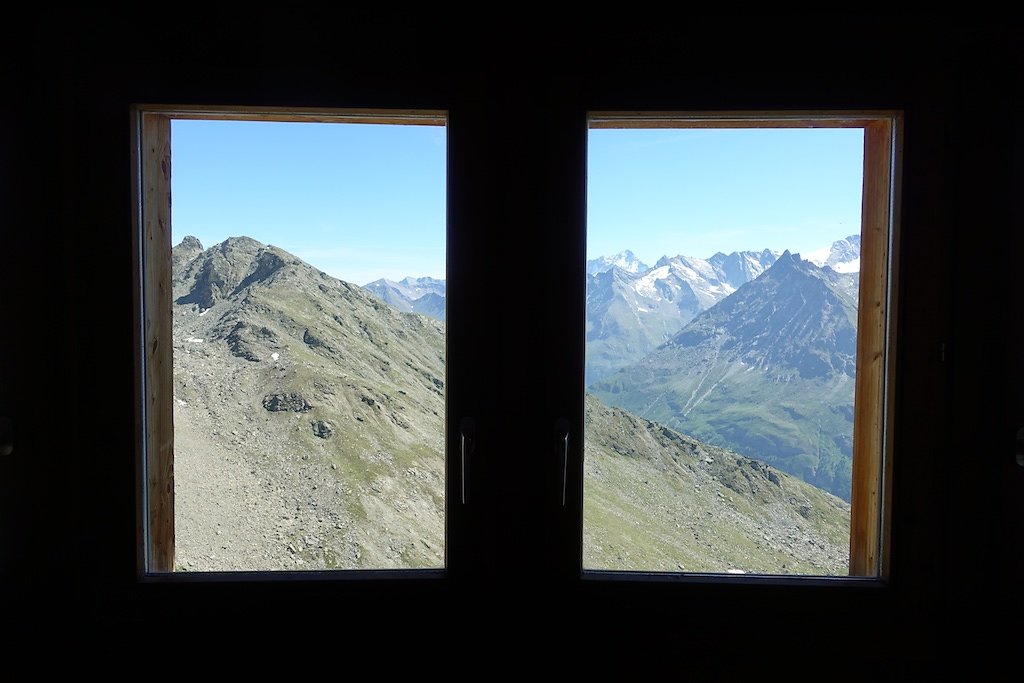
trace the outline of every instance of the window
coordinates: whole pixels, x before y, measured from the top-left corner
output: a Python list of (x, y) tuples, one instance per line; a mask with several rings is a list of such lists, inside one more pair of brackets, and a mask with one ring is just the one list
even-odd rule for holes
[[(886, 576), (887, 494), (892, 464), (888, 382), (895, 340), (890, 321), (893, 302), (894, 160), (899, 116), (889, 113), (718, 115), (594, 113), (589, 118), (586, 385), (583, 569), (703, 573)], [(658, 237), (657, 254), (633, 254), (629, 244), (647, 244)], [(771, 230), (790, 229), (771, 243)], [(819, 252), (785, 244), (809, 243)], [(829, 230), (808, 236), (825, 221)]]
[[(492, 248), (493, 237), (467, 224), (489, 216), (472, 212), (472, 174), (458, 170), (462, 260), (456, 270), (462, 317), (448, 318), (444, 289), (412, 298), (396, 287), (382, 289), (375, 300), (269, 242), (225, 245), (253, 257), (228, 279), (203, 262), (190, 260), (192, 282), (217, 280), (221, 289), (243, 297), (252, 311), (271, 316), (276, 322), (223, 314), (211, 299), (176, 282), (173, 271), (189, 259), (194, 259), (212, 245), (184, 240), (176, 225), (172, 236), (171, 176), (172, 125), (214, 121), (327, 125), (447, 125), (443, 112), (294, 112), (273, 110), (139, 108), (137, 149), (140, 434), (140, 559), (144, 572), (305, 569), (450, 567), (456, 555), (460, 571), (477, 566), (484, 552), (497, 556), (501, 545), (481, 549), (497, 531), (507, 532), (522, 521), (498, 506), (532, 506), (523, 517), (521, 540), (559, 518), (542, 572), (553, 566), (590, 577), (613, 576), (614, 571), (730, 574), (732, 569), (752, 574), (887, 576), (888, 490), (892, 460), (889, 409), (895, 279), (895, 168), (899, 115), (886, 113), (701, 115), (596, 113), (589, 116), (589, 130), (802, 131), (809, 128), (853, 132), (864, 152), (858, 232), (860, 268), (856, 325), (854, 401), (848, 523), (837, 542), (849, 544), (848, 571), (730, 563), (705, 566), (681, 555), (670, 565), (633, 562), (638, 557), (627, 545), (636, 541), (637, 521), (646, 513), (668, 519), (680, 529), (708, 509), (668, 509), (673, 503), (637, 501), (653, 488), (648, 472), (620, 472), (618, 486), (595, 487), (601, 461), (575, 457), (594, 445), (596, 412), (613, 410), (577, 394), (586, 429), (578, 441), (565, 420), (556, 420), (556, 469), (524, 457), (508, 478), (502, 464), (488, 458), (494, 444), (510, 428), (541, 436), (533, 426), (501, 407), (529, 404), (535, 398), (531, 386), (509, 387), (510, 366), (488, 374), (506, 383), (476, 380), (475, 389), (507, 394), (494, 401), (463, 393), (454, 402), (448, 380), (454, 371), (445, 354), (454, 345), (471, 353), (458, 359), (455, 385), (482, 373), (476, 365), (486, 359), (478, 351), (505, 322), (483, 319), (494, 312), (485, 281), (492, 273), (472, 257)], [(280, 552), (272, 560), (248, 565), (188, 564), (175, 552), (186, 545), (179, 530), (177, 513), (190, 504), (216, 504), (216, 498), (205, 495), (203, 478), (192, 478), (196, 488), (184, 492), (175, 473), (175, 448), (200, 442), (212, 423), (175, 419), (195, 407), (190, 384), (204, 366), (192, 364), (178, 377), (175, 357), (206, 360), (208, 338), (181, 323), (218, 322), (217, 341), (237, 368), (258, 366), (281, 383), (252, 393), (237, 373), (219, 384), (219, 395), (237, 401), (245, 393), (249, 412), (242, 415), (241, 427), (228, 425), (217, 435), (238, 448), (242, 479), (249, 473), (260, 496), (273, 500), (275, 481), (251, 465), (266, 437), (248, 423), (284, 424), (300, 434), (305, 448), (289, 451), (302, 479), (276, 485), (315, 492), (299, 503), (307, 517), (287, 513), (285, 505), (277, 522), (294, 522), (294, 533), (272, 537)], [(674, 427), (642, 415), (616, 413), (613, 426), (626, 440), (607, 440), (625, 466), (645, 440), (666, 446), (665, 455), (676, 466), (715, 469), (717, 453), (696, 444)], [(322, 320), (334, 332), (326, 333), (311, 321), (300, 324), (269, 297), (247, 293), (245, 288), (283, 268), (302, 269), (310, 298), (293, 302), (307, 316), (304, 321)], [(369, 526), (377, 524), (381, 541), (375, 554), (350, 547), (348, 554), (322, 541), (325, 535), (353, 527), (329, 508), (356, 492)], [(336, 376), (344, 387), (325, 381), (325, 360), (348, 353), (346, 347), (329, 336), (342, 328), (370, 341), (374, 351), (359, 360), (382, 381), (372, 389), (357, 378)], [(359, 297), (360, 305), (434, 330), (430, 344), (405, 326), (405, 336), (382, 337), (366, 318), (343, 319), (333, 315), (317, 291), (328, 297)], [(595, 540), (621, 517), (615, 511), (633, 505), (631, 525), (611, 530), (624, 555), (620, 565), (592, 561)], [(790, 474), (750, 458), (733, 460), (735, 476), (756, 477), (780, 489)], [(365, 428), (371, 419), (404, 436), (403, 456)], [(561, 514), (543, 507), (545, 486), (559, 479)], [(348, 461), (334, 448), (343, 437), (362, 461), (360, 471), (346, 469)], [(408, 421), (413, 402), (432, 415), (430, 431)], [(248, 533), (260, 511), (245, 504), (239, 527)], [(553, 348), (567, 339), (572, 320), (559, 321)], [(349, 430), (325, 406), (345, 405)], [(540, 381), (570, 385), (570, 376), (549, 373)], [(463, 158), (478, 160), (485, 155), (461, 142)], [(529, 283), (525, 291), (547, 295), (545, 283)], [(433, 515), (434, 537), (416, 525)], [(716, 494), (728, 497), (730, 488), (719, 480), (712, 487)], [(319, 458), (319, 470), (311, 473), (301, 460)], [(483, 167), (495, 171), (502, 159), (488, 157)], [(784, 501), (798, 514), (807, 500)], [(259, 556), (266, 539), (248, 539)], [(302, 353), (298, 363), (286, 368), (288, 357)], [(522, 202), (530, 210), (554, 204)], [(399, 366), (401, 381), (393, 378), (389, 365)], [(501, 363), (515, 364), (514, 357), (497, 357)], [(464, 542), (452, 544), (452, 528)], [(672, 537), (659, 540), (671, 551)]]
[(445, 115), (441, 112), (311, 112), (142, 107), (137, 111), (138, 235), (141, 292), (140, 367), (143, 496), (140, 514), (144, 572), (442, 568), (445, 563)]

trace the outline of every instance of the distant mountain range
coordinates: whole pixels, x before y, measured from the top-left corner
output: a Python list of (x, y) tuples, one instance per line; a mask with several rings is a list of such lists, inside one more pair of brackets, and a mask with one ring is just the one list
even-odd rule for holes
[[(585, 385), (605, 401), (707, 441), (774, 464), (849, 500), (857, 301), (860, 237), (852, 234), (806, 256), (769, 250), (717, 253), (706, 259), (685, 256), (663, 257), (651, 268), (629, 251), (590, 260), (586, 266), (586, 340)], [(405, 310), (412, 310), (423, 290), (412, 288), (420, 281), (406, 278)], [(372, 288), (395, 300), (398, 286), (384, 290), (379, 281)]]
[[(682, 256), (662, 257), (652, 269), (634, 257), (631, 251), (588, 261), (587, 268), (586, 355), (585, 382), (588, 386), (616, 370), (640, 359), (666, 341), (697, 315), (727, 297), (744, 284), (756, 278), (775, 262), (780, 253), (766, 249), (760, 252), (743, 251), (727, 254), (719, 252), (707, 259)], [(808, 260), (820, 266), (828, 265), (839, 272), (856, 272), (859, 268), (859, 235), (853, 235), (814, 252)]]
[[(652, 267), (642, 262), (629, 250), (592, 259), (586, 263), (586, 349), (585, 382), (588, 386), (618, 369), (638, 360), (666, 341), (699, 313), (707, 309), (762, 273), (775, 262), (781, 253), (766, 249), (760, 252), (742, 251), (727, 254), (720, 252), (706, 259), (685, 256), (663, 257)], [(421, 313), (441, 320), (445, 319), (446, 281), (427, 277), (407, 277), (399, 282), (381, 278), (362, 287), (399, 311)], [(827, 265), (838, 272), (850, 273), (859, 271), (860, 235), (853, 235), (806, 255), (805, 259), (819, 266)]]
[[(357, 286), (336, 279), (276, 247), (239, 236), (208, 248), (188, 237), (172, 250), (175, 464), (175, 526), (178, 569), (190, 571), (410, 567), (435, 567), (444, 565), (445, 456), (444, 433), (445, 358), (444, 325), (428, 316), (402, 312)], [(603, 405), (593, 396), (586, 397), (585, 566), (668, 571), (844, 574), (847, 570), (850, 507), (840, 499), (764, 463), (685, 436), (662, 424)], [(437, 283), (403, 279), (406, 298), (423, 299)]]
[(700, 314), (649, 354), (592, 384), (590, 389), (607, 404), (619, 406), (712, 444), (723, 446), (775, 465), (849, 500), (855, 370), (858, 274), (839, 273), (828, 266), (821, 268), (786, 251), (767, 270)]
[(634, 261), (635, 271), (626, 271), (616, 264), (624, 259), (622, 255), (589, 261), (587, 281), (585, 383), (589, 385), (616, 370), (640, 359), (674, 334), (699, 313), (709, 308), (761, 273), (775, 261), (778, 255), (768, 250), (761, 252), (734, 252), (729, 255), (718, 253), (708, 259), (679, 256), (662, 258), (651, 268)]
[(446, 302), (446, 284), (444, 280), (427, 277), (407, 277), (398, 282), (387, 279), (379, 279), (362, 286), (365, 290), (402, 312), (413, 312), (427, 315), (439, 320), (445, 320)]

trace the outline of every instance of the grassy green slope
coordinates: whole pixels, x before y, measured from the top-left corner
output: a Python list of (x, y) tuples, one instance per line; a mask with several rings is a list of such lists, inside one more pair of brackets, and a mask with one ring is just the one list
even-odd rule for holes
[(617, 408), (609, 408), (592, 396), (586, 398), (586, 434), (584, 494), (584, 567), (593, 569), (790, 574), (843, 575), (848, 573), (849, 505), (839, 498), (762, 463), (698, 441)]

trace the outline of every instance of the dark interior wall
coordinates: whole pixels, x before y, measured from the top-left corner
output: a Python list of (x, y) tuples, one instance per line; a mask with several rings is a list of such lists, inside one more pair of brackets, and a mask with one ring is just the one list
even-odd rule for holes
[[(1021, 44), (986, 40), (964, 55), (957, 71), (953, 115), (958, 130), (952, 156), (953, 188), (957, 198), (950, 281), (953, 311), (951, 343), (952, 438), (946, 506), (946, 578), (945, 604), (960, 612), (957, 623), (976, 623), (984, 634), (989, 627), (1004, 637), (1008, 635), (1000, 624), (1021, 606), (1024, 548), (1024, 469), (1013, 456), (1015, 430), (1024, 425), (1021, 326), (1023, 289), (1018, 274), (1024, 230), (1019, 204), (1022, 190), (1021, 122)], [(982, 649), (996, 657), (1003, 651), (982, 640)]]
[[(807, 18), (701, 15), (684, 22), (636, 18), (543, 23), (519, 16), (480, 22), (467, 31), (426, 12), (388, 16), (363, 10), (343, 17), (255, 9), (244, 14), (215, 10), (152, 21), (96, 10), (35, 16), (3, 28), (2, 207), (0, 294), (5, 320), (0, 348), (0, 413), (14, 416), (18, 431), (17, 452), (0, 462), (3, 593), (7, 611), (31, 632), (60, 622), (68, 632), (126, 634), (141, 628), (272, 628), (294, 618), (298, 604), (307, 623), (327, 623), (351, 641), (401, 623), (439, 625), (420, 638), (437, 643), (498, 639), (541, 647), (563, 632), (586, 633), (592, 647), (648, 646), (655, 661), (705, 654), (750, 658), (752, 649), (840, 660), (854, 647), (864, 660), (921, 662), (962, 655), (1001, 656), (1012, 642), (997, 617), (1020, 613), (1022, 471), (1013, 461), (1013, 425), (1020, 420), (1021, 216), (1021, 24), (843, 14)], [(487, 273), (489, 255), (550, 247), (536, 262), (535, 295), (575, 277), (578, 236), (558, 226), (580, 218), (582, 185), (564, 161), (581, 146), (580, 115), (588, 109), (899, 109), (905, 112), (901, 218), (892, 581), (886, 589), (817, 591), (790, 587), (597, 585), (530, 571), (529, 562), (558, 566), (560, 534), (528, 506), (546, 495), (527, 467), (508, 469), (497, 500), (482, 512), (490, 525), (460, 528), (486, 558), (457, 586), (319, 583), (138, 586), (135, 577), (135, 466), (129, 105), (138, 102), (443, 108), (462, 132), (455, 155), (475, 172), (452, 180), (464, 221), (487, 225), (451, 248), (481, 255), (454, 278)], [(518, 369), (498, 366), (493, 379), (505, 398), (482, 391), (481, 405), (506, 409), (493, 427), (508, 435), (505, 458), (547, 433), (532, 414), (553, 414), (568, 397), (555, 383), (538, 407), (537, 391), (517, 383)], [(571, 353), (570, 329), (560, 331), (550, 310), (530, 324), (557, 331), (549, 349), (527, 357), (539, 377), (583, 371)], [(484, 346), (495, 359), (522, 353), (507, 336), (466, 333), (451, 342), (465, 349)], [(469, 352), (448, 371), (470, 375), (473, 363), (489, 361)], [(359, 614), (359, 620), (333, 621), (337, 613)]]

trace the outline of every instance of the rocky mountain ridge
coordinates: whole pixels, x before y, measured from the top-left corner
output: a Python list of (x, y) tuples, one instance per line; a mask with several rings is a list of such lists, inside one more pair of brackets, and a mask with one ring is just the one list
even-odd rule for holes
[[(444, 325), (427, 316), (397, 311), (360, 288), (333, 278), (279, 249), (247, 238), (233, 238), (207, 249), (189, 237), (173, 249), (176, 537), (178, 568), (184, 571), (412, 567), (444, 566)], [(697, 442), (656, 423), (602, 406), (588, 397), (586, 561), (590, 567), (782, 573), (845, 573), (849, 510), (843, 502), (765, 464)], [(632, 522), (643, 517), (652, 521), (643, 528)]]
[(856, 365), (857, 275), (837, 272), (828, 267), (821, 268), (786, 251), (768, 270), (698, 316), (665, 343), (638, 362), (621, 369), (590, 387), (607, 404), (619, 406), (715, 445), (726, 447), (770, 463), (849, 500), (854, 390)]

